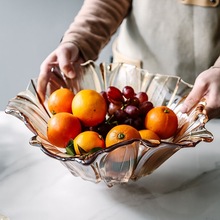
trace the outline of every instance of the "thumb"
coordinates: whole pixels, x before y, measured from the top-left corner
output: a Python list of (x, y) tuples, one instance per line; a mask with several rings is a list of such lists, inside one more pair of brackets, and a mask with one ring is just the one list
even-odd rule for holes
[(204, 84), (202, 85), (198, 83), (195, 83), (194, 87), (193, 88), (184, 101), (184, 102), (181, 108), (182, 113), (186, 113), (190, 111), (195, 105), (199, 103), (199, 102), (204, 96), (206, 92), (206, 88)]

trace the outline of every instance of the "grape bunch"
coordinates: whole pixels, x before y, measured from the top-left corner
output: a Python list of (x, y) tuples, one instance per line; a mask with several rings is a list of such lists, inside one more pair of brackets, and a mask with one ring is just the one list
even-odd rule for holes
[[(106, 132), (114, 126), (118, 124), (126, 124), (130, 125), (139, 130), (144, 129), (144, 120), (147, 113), (154, 107), (152, 102), (148, 101), (148, 96), (146, 92), (138, 92), (137, 94), (131, 86), (126, 86), (121, 90), (114, 86), (109, 86), (106, 91), (102, 91), (101, 94), (105, 99), (108, 107), (108, 112), (106, 121), (97, 128), (98, 132), (105, 136)], [(102, 132), (102, 128), (106, 130), (105, 132)]]

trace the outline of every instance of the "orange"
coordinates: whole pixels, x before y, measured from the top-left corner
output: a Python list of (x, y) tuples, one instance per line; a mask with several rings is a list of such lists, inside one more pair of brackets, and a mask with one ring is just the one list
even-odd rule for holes
[(101, 135), (94, 131), (84, 131), (76, 136), (74, 140), (74, 149), (76, 154), (79, 155), (90, 151), (95, 148), (105, 148), (105, 142)]
[(129, 140), (135, 138), (141, 138), (141, 136), (138, 130), (133, 127), (129, 125), (123, 124), (113, 127), (109, 132), (108, 132), (105, 140), (106, 144), (106, 147), (108, 147), (121, 142), (124, 141)]
[(105, 100), (102, 95), (94, 90), (86, 90), (86, 89), (78, 92), (75, 96), (72, 101), (72, 111), (73, 115), (79, 118), (84, 126), (88, 127), (89, 126), (95, 126), (104, 121), (107, 111), (107, 105)]
[(50, 143), (58, 147), (65, 148), (70, 140), (75, 138), (81, 131), (81, 125), (79, 119), (71, 114), (71, 113), (62, 112), (54, 115), (49, 119), (48, 123), (47, 132), (47, 136)]
[[(133, 127), (129, 125), (127, 125), (121, 124), (123, 125), (118, 125), (112, 128), (108, 133), (106, 137), (106, 147), (109, 147), (115, 144), (128, 140), (135, 138), (136, 138), (140, 139), (141, 137), (139, 132)], [(109, 161), (118, 163), (122, 163), (126, 161), (133, 160), (137, 155), (137, 150), (135, 146), (136, 145), (132, 143), (122, 146), (121, 146), (115, 149), (108, 154), (106, 160)]]
[(145, 125), (146, 129), (148, 129), (156, 133), (161, 139), (165, 139), (169, 138), (174, 135), (177, 130), (178, 126), (178, 119), (176, 115), (172, 110), (165, 106), (159, 106), (150, 110), (147, 114), (145, 118)]
[(159, 140), (160, 142), (160, 137), (154, 132), (150, 130), (146, 129), (142, 129), (144, 130), (140, 130), (139, 132), (141, 136), (142, 139), (149, 140)]
[(56, 90), (49, 96), (48, 101), (48, 108), (51, 113), (54, 114), (61, 112), (67, 112), (72, 113), (72, 111), (71, 106), (74, 95), (74, 93), (70, 90), (66, 88), (59, 88), (61, 89)]

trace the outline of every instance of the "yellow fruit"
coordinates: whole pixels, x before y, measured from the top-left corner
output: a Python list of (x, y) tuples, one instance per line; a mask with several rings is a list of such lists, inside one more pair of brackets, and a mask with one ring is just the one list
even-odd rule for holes
[(172, 110), (165, 106), (160, 106), (152, 109), (148, 112), (145, 118), (145, 125), (146, 129), (148, 129), (156, 133), (161, 139), (165, 139), (169, 138), (175, 134), (177, 130), (178, 126), (178, 119), (176, 115)]
[(105, 146), (105, 142), (103, 138), (97, 132), (91, 131), (84, 131), (76, 136), (74, 140), (74, 149), (77, 155), (88, 152), (95, 148), (104, 148)]
[(149, 140), (159, 140), (160, 142), (160, 137), (154, 132), (150, 130), (146, 129), (142, 129), (144, 130), (140, 130), (139, 132), (141, 136), (142, 139)]
[(94, 90), (80, 90), (75, 96), (72, 101), (72, 112), (74, 116), (78, 117), (85, 127), (86, 126), (95, 126), (104, 121), (107, 111), (107, 105), (105, 100), (102, 95), (97, 92)]

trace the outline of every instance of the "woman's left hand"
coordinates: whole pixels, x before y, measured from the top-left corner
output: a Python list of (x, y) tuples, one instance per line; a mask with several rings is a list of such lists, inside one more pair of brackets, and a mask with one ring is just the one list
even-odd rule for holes
[(205, 110), (206, 108), (207, 115), (209, 119), (220, 117), (220, 67), (216, 67), (214, 66), (209, 69), (203, 72), (196, 78), (194, 86), (192, 90), (185, 100), (183, 105), (182, 108), (182, 113), (186, 113), (192, 109), (203, 97), (206, 99), (207, 104)]

